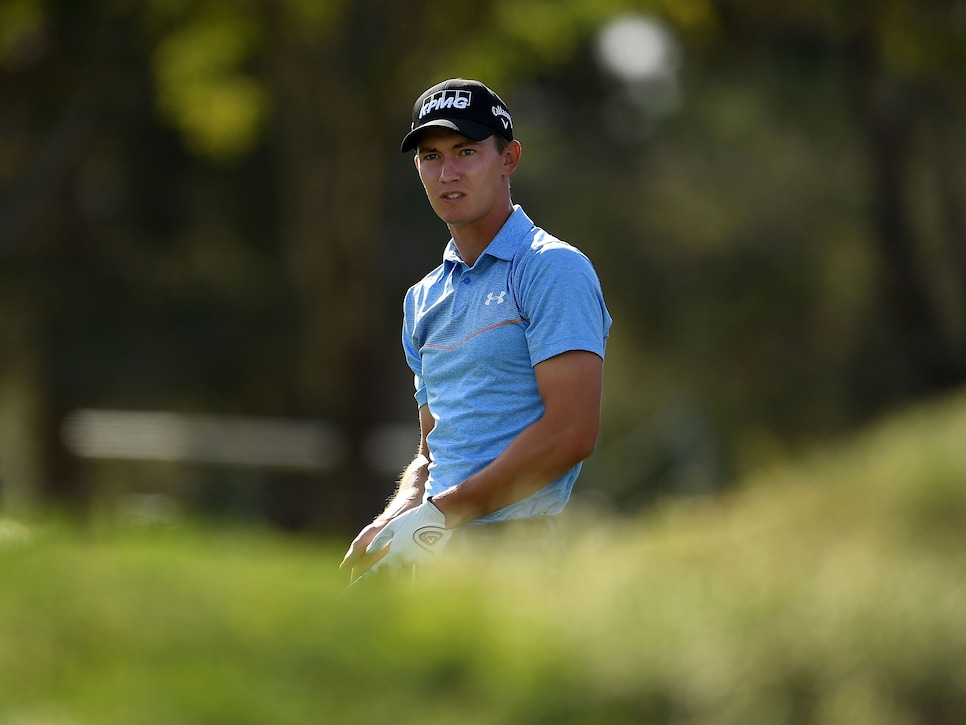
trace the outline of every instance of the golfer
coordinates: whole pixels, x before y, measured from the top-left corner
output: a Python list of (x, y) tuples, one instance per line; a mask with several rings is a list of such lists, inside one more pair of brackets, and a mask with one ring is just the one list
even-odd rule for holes
[(420, 431), (418, 454), (399, 479), (398, 489), (384, 511), (353, 540), (340, 567), (354, 581), (360, 576), (411, 568), (437, 557), (450, 542), (479, 532), (526, 531), (529, 537), (554, 537), (553, 517), (565, 508), (584, 459), (594, 451), (599, 433), (603, 359), (611, 321), (593, 265), (583, 253), (535, 225), (521, 207), (511, 201), (510, 179), (521, 159), (521, 144), (514, 138), (512, 114), (498, 95), (477, 80), (451, 79), (427, 89), (414, 104), (411, 129), (400, 144), (403, 152), (414, 152), (415, 165), (433, 211), (447, 226), (451, 237), (443, 253), (442, 263), (406, 292), (401, 343), (414, 376)]

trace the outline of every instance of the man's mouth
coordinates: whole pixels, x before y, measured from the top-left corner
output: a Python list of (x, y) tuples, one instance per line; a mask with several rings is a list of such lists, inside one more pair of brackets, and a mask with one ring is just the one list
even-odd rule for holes
[(442, 195), (441, 194), (441, 198), (445, 200), (455, 200), (460, 198), (464, 196), (464, 194), (460, 192), (449, 192)]

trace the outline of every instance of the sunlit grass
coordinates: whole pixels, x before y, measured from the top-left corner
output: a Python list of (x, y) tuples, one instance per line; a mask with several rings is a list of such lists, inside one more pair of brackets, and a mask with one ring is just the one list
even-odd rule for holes
[(887, 420), (863, 436), (798, 463), (762, 473), (725, 496), (673, 500), (634, 520), (570, 520), (571, 547), (564, 566), (549, 570), (508, 552), (496, 552), (486, 564), (453, 562), (414, 588), (404, 581), (347, 590), (336, 568), (344, 543), (291, 540), (262, 531), (212, 530), (193, 526), (78, 529), (0, 521), (0, 725), (27, 723), (577, 723), (866, 724), (966, 722), (966, 399), (961, 396)]

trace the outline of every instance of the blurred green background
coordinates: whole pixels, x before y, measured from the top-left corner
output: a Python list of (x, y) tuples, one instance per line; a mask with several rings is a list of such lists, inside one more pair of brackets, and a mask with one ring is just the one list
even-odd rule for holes
[(492, 2), (259, 0), (1, 1), (0, 8), (0, 464), (3, 504), (14, 513), (53, 509), (111, 515), (133, 509), (254, 520), (296, 531), (350, 533), (380, 507), (418, 442), (411, 379), (398, 343), (402, 293), (437, 262), (449, 234), (428, 207), (408, 156), (397, 152), (416, 95), (449, 76), (477, 77), (499, 90), (512, 109), (524, 152), (513, 195), (542, 226), (583, 249), (595, 261), (613, 317), (600, 445), (577, 490), (592, 505), (634, 513), (666, 495), (718, 492), (761, 467), (856, 429), (891, 409), (954, 389), (966, 378), (966, 150), (963, 137), (966, 12), (963, 2), (890, 0), (769, 3), (752, 0), (496, 0)]

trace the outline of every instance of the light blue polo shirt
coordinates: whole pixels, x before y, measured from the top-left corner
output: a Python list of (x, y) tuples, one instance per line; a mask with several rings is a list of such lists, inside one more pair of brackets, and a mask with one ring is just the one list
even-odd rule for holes
[[(515, 207), (509, 219), (472, 267), (463, 262), (452, 239), (446, 247), (442, 264), (406, 292), (402, 340), (408, 362), (414, 374), (415, 398), (420, 407), (427, 403), (436, 422), (427, 440), (432, 454), (426, 496), (432, 496), (460, 483), (495, 459), (522, 430), (541, 417), (544, 411), (533, 368), (537, 363), (570, 350), (592, 351), (603, 358), (611, 321), (596, 272), (588, 258), (577, 249), (535, 226), (519, 205)], [(565, 507), (580, 469), (580, 464), (530, 497), (476, 520), (475, 524), (559, 513)]]

